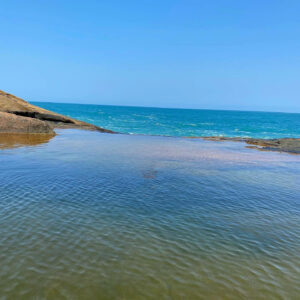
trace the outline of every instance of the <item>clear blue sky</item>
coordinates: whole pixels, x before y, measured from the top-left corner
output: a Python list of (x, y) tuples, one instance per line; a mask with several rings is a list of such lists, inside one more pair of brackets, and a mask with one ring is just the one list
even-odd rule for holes
[(1, 1), (0, 20), (1, 43), (0, 48), (1, 76), (0, 89), (13, 93), (28, 100), (39, 101), (173, 107), (285, 111), (300, 112), (300, 0), (264, 0), (213, 0), (209, 1), (193, 0), (142, 0), (68, 1), (64, 0), (38, 1), (11, 1)]

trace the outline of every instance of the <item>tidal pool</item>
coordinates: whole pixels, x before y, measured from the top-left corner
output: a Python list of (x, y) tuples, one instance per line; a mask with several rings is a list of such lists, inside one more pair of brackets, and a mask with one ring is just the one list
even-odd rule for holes
[(300, 258), (300, 156), (246, 149), (242, 143), (223, 143), (178, 138), (101, 134), (95, 132), (64, 130), (52, 139), (17, 148), (0, 146), (0, 299), (299, 299)]

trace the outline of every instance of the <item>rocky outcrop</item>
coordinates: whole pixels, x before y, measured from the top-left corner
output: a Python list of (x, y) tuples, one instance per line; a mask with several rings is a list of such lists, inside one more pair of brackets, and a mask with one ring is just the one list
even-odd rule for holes
[(50, 134), (54, 135), (54, 132), (50, 125), (45, 122), (42, 121), (37, 119), (24, 117), (15, 115), (10, 113), (2, 112), (0, 112), (0, 131), (1, 133), (5, 133), (34, 134)]
[[(31, 104), (22, 99), (7, 93), (0, 90), (0, 134), (9, 134), (13, 133), (20, 134), (41, 134), (48, 135), (51, 137), (55, 135), (54, 130), (56, 128), (70, 128), (92, 130), (101, 132), (114, 133), (113, 131), (108, 130), (65, 116), (46, 110)], [(247, 147), (265, 151), (276, 151), (296, 154), (300, 154), (300, 138), (265, 139), (244, 138), (234, 137), (220, 137), (212, 136), (210, 137), (202, 137), (203, 139), (213, 141), (229, 141), (244, 142), (250, 146)], [(31, 140), (27, 136), (26, 141)]]
[(252, 148), (264, 151), (274, 151), (285, 152), (295, 154), (300, 154), (300, 138), (292, 138), (270, 139), (259, 139), (253, 138), (225, 137), (212, 136), (210, 137), (203, 137), (203, 139), (213, 141), (227, 141), (244, 142), (249, 145), (248, 148)]
[[(31, 104), (20, 98), (0, 90), (0, 112), (5, 113), (0, 115), (0, 120), (2, 127), (0, 125), (0, 132), (33, 133), (49, 133), (49, 127), (52, 133), (54, 128), (71, 128), (91, 130), (102, 132), (113, 133), (112, 131), (104, 129), (94, 125), (87, 123), (43, 109)], [(16, 125), (12, 127), (12, 122), (9, 122), (8, 113), (12, 118), (10, 119), (15, 121)], [(23, 132), (21, 129), (22, 124), (24, 125)], [(6, 121), (8, 125), (4, 125)], [(8, 127), (12, 131), (8, 131)]]

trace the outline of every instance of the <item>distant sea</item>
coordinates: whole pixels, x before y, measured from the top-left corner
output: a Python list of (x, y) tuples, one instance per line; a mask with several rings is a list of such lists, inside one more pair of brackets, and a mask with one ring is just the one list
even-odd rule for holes
[(198, 109), (176, 109), (120, 106), (92, 105), (36, 102), (34, 104), (46, 109), (91, 123), (107, 129), (122, 133), (133, 134), (172, 136), (216, 136), (239, 137), (268, 138), (300, 137), (300, 113), (253, 112), (247, 111), (206, 110)]

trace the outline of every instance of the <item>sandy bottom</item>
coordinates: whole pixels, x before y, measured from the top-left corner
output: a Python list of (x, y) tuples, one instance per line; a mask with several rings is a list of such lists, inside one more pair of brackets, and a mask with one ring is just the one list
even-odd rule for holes
[(0, 295), (5, 299), (282, 299), (297, 299), (299, 295), (300, 249), (300, 157), (287, 154), (264, 152), (246, 148), (242, 143), (227, 142), (223, 143), (175, 138), (101, 134), (72, 130), (59, 131), (56, 137), (35, 142), (6, 142), (0, 139), (0, 224)]

